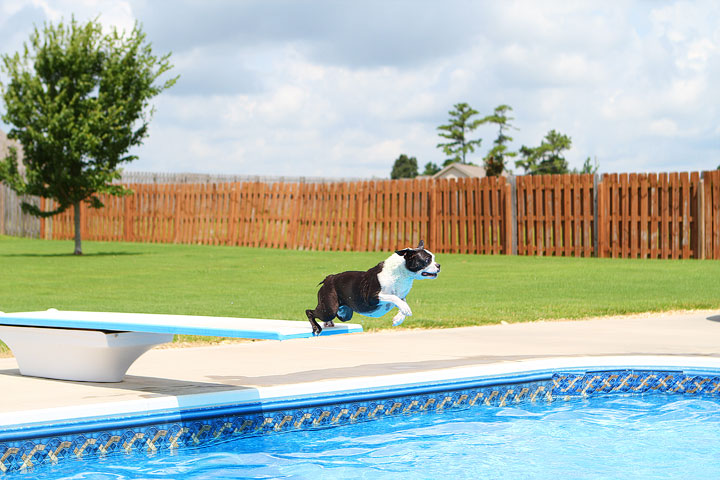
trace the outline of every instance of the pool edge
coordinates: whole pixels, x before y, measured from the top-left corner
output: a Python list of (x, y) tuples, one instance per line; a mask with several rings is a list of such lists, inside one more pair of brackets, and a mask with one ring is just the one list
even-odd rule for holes
[[(411, 413), (474, 405), (479, 399), (487, 405), (502, 406), (515, 402), (591, 395), (597, 393), (639, 393), (654, 388), (666, 393), (688, 393), (684, 383), (701, 382), (698, 393), (715, 378), (711, 395), (720, 396), (720, 359), (706, 356), (624, 356), (614, 356), (549, 358), (496, 363), (373, 377), (321, 381), (279, 386), (104, 404), (13, 413), (15, 424), (0, 426), (0, 471), (23, 470), (46, 462), (55, 463), (63, 459), (124, 451), (169, 449), (198, 444), (232, 434), (249, 435), (342, 424), (402, 413)], [(21, 422), (31, 417), (38, 419), (39, 412), (46, 416), (39, 422)]]

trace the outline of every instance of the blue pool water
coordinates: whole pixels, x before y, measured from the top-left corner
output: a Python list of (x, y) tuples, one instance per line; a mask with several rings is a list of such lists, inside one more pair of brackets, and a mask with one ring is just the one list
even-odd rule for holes
[(394, 417), (337, 427), (281, 433), (232, 440), (151, 456), (144, 454), (116, 454), (84, 461), (73, 460), (54, 466), (42, 466), (30, 472), (11, 475), (16, 478), (71, 479), (184, 479), (288, 478), (293, 479), (483, 479), (606, 479), (639, 478), (720, 479), (720, 404), (715, 399), (674, 395), (613, 396), (563, 402), (526, 404), (512, 407), (474, 407), (462, 410)]

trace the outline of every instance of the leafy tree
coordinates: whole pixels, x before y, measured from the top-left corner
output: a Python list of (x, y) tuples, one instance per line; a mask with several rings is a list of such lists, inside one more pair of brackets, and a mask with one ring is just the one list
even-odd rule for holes
[(418, 174), (418, 165), (415, 157), (409, 157), (402, 153), (395, 161), (391, 173), (391, 179), (410, 178), (415, 178)]
[(568, 164), (562, 152), (571, 148), (571, 138), (552, 129), (545, 137), (539, 147), (532, 147), (522, 146), (519, 153), (522, 158), (515, 162), (516, 167), (522, 167), (526, 174), (536, 175), (537, 174), (560, 174), (569, 173)]
[(466, 137), (482, 123), (482, 119), (470, 119), (479, 113), (470, 107), (467, 103), (457, 103), (449, 113), (450, 117), (448, 125), (442, 125), (436, 129), (440, 131), (439, 136), (452, 141), (445, 143), (439, 143), (436, 148), (441, 148), (444, 153), (452, 157), (445, 160), (444, 165), (446, 166), (452, 163), (459, 162), (465, 164), (467, 163), (466, 158), (468, 152), (474, 152), (476, 146), (479, 147), (482, 139), (470, 140)]
[(22, 53), (2, 56), (2, 68), (10, 82), (2, 86), (2, 96), (7, 110), (2, 119), (13, 126), (7, 137), (19, 140), (24, 150), (25, 175), (20, 175), (15, 151), (0, 161), (0, 178), (19, 194), (27, 194), (55, 200), (57, 206), (54, 210), (44, 211), (27, 203), (21, 204), (24, 211), (37, 216), (48, 217), (74, 207), (75, 254), (82, 254), (80, 231), (80, 204), (86, 202), (95, 209), (103, 206), (97, 193), (121, 195), (131, 193), (121, 186), (110, 183), (121, 176), (117, 167), (138, 157), (128, 154), (130, 148), (140, 145), (148, 133), (148, 125), (154, 111), (149, 105), (150, 99), (174, 84), (178, 77), (156, 84), (157, 78), (172, 68), (169, 62), (170, 54), (157, 58), (138, 25), (128, 34), (115, 31), (107, 35), (102, 34), (100, 23), (96, 20), (80, 25), (73, 18), (70, 24), (46, 24), (42, 32), (36, 27)]
[(508, 151), (508, 143), (514, 139), (507, 135), (505, 131), (515, 128), (509, 123), (515, 118), (508, 115), (513, 109), (509, 106), (504, 104), (495, 108), (494, 113), (482, 119), (482, 123), (492, 123), (498, 125), (498, 137), (493, 141), (494, 145), (487, 154), (484, 159), (484, 165), (487, 176), (500, 176), (506, 168), (506, 157), (515, 157), (517, 152)]
[(425, 168), (422, 174), (427, 176), (431, 176), (434, 175), (439, 172), (442, 168), (433, 162), (429, 162), (427, 163), (426, 163), (424, 168)]

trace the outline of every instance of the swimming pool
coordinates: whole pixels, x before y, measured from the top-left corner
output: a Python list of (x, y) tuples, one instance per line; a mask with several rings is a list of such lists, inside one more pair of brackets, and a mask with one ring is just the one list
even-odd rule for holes
[[(650, 395), (663, 401), (695, 399), (713, 415), (720, 395), (720, 361), (710, 358), (648, 357), (598, 357), (506, 363), (364, 379), (352, 379), (153, 400), (134, 405), (104, 406), (105, 414), (89, 415), (86, 408), (74, 412), (66, 409), (4, 419), (0, 439), (0, 465), (5, 473), (42, 473), (45, 479), (54, 469), (62, 473), (67, 465), (78, 465), (81, 472), (112, 463), (130, 468), (141, 458), (160, 463), (155, 467), (175, 471), (186, 461), (182, 456), (199, 448), (214, 449), (228, 442), (240, 442), (239, 451), (219, 453), (213, 449), (212, 460), (222, 464), (240, 462), (251, 450), (262, 456), (272, 450), (274, 442), (296, 435), (318, 446), (302, 452), (321, 455), (329, 443), (331, 456), (339, 461), (354, 450), (344, 450), (342, 438), (368, 437), (364, 434), (343, 434), (343, 429), (393, 427), (397, 421), (410, 419), (415, 428), (437, 437), (438, 419), (451, 419), (462, 411), (522, 423), (529, 418), (542, 418), (533, 425), (553, 425), (548, 420), (580, 407), (589, 399), (606, 399), (612, 403), (588, 409), (613, 410), (613, 400), (628, 399), (647, 403)], [(372, 433), (376, 439), (396, 435), (391, 432)], [(517, 447), (517, 442), (505, 439), (496, 443)], [(549, 408), (549, 417), (535, 409)], [(701, 415), (699, 424), (710, 424)], [(493, 437), (487, 431), (479, 437)], [(470, 420), (475, 425), (484, 421)], [(711, 446), (717, 439), (709, 438)]]
[(372, 478), (376, 480), (403, 478), (423, 479), (542, 478), (716, 478), (720, 469), (720, 458), (711, 446), (720, 443), (720, 402), (699, 397), (687, 398), (674, 395), (648, 394), (640, 396), (611, 396), (547, 403), (526, 403), (519, 406), (469, 408), (415, 415), (399, 415), (376, 422), (362, 422), (331, 428), (295, 431), (270, 437), (262, 435), (208, 443), (201, 447), (149, 455), (136, 454), (107, 456), (98, 462), (73, 461), (37, 470), (45, 480), (76, 479), (82, 471), (83, 478), (123, 480), (141, 478), (203, 480), (218, 478), (283, 478), (342, 479)]

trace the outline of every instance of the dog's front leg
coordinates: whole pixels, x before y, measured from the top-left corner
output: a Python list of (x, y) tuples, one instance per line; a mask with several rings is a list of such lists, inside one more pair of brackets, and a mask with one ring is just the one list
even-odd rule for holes
[(402, 312), (398, 312), (393, 318), (393, 326), (397, 326), (401, 325), (406, 317)]
[[(393, 318), (393, 326), (397, 326), (401, 325), (404, 321), (406, 317), (406, 315), (401, 311), (399, 311)], [(404, 302), (407, 305), (404, 298), (400, 300)], [(409, 307), (408, 305), (408, 309), (409, 311)]]
[(400, 311), (404, 317), (412, 316), (412, 312), (408, 304), (402, 299), (397, 296), (392, 294), (388, 294), (380, 293), (378, 297), (380, 301), (387, 302), (394, 304)]

